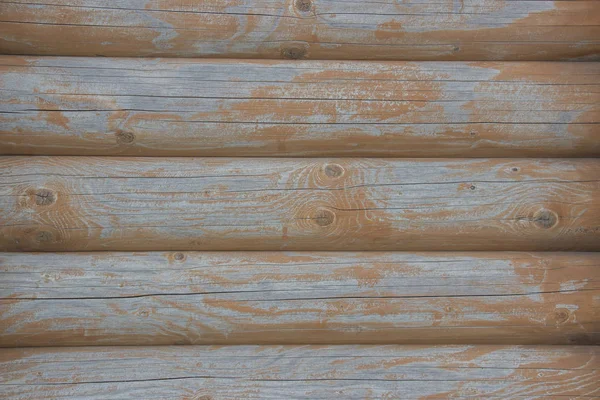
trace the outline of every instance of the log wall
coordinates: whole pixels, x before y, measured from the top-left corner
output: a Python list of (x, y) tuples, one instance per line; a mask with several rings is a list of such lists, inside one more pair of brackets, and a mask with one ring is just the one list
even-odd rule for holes
[(600, 397), (600, 81), (600, 0), (376, 0), (0, 0), (0, 398), (9, 400), (102, 399), (220, 400), (225, 399), (590, 399)]

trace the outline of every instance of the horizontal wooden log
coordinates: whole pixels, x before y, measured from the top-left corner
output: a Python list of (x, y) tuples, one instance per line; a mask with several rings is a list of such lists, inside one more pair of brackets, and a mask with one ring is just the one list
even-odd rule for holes
[(0, 351), (0, 367), (3, 372), (0, 387), (8, 398), (16, 400), (38, 400), (62, 398), (85, 399), (193, 399), (200, 400), (223, 399), (336, 399), (459, 399), (474, 398), (497, 399), (595, 399), (600, 391), (599, 347), (571, 346), (516, 346), (245, 346), (225, 347), (177, 346), (172, 347), (109, 347), (4, 349)]
[(2, 191), (0, 243), (7, 250), (187, 250), (597, 250), (600, 242), (599, 160), (491, 160), (279, 159), (4, 157), (0, 159)]
[(3, 304), (0, 316), (0, 346), (156, 345), (187, 344), (383, 343), (414, 344), (600, 344), (600, 253), (323, 253), (239, 252), (101, 253), (0, 253), (0, 295)]
[(600, 58), (600, 9), (595, 1), (486, 0), (456, 1), (402, 1), (248, 0), (185, 2), (174, 0), (4, 0), (0, 5), (0, 52), (7, 54), (102, 56), (169, 56), (202, 57), (348, 59), (426, 60), (596, 60)]
[(446, 250), (569, 250), (600, 251), (600, 159), (295, 159), (38, 157), (0, 156), (0, 248), (5, 251), (188, 250), (396, 250), (419, 251)]
[(600, 63), (545, 63), (349, 62), (327, 61), (304, 62), (229, 60), (54, 58), (0, 56), (0, 80), (3, 94), (0, 100), (0, 154), (62, 155), (221, 156), (274, 156), (451, 157), (599, 157), (600, 150)]

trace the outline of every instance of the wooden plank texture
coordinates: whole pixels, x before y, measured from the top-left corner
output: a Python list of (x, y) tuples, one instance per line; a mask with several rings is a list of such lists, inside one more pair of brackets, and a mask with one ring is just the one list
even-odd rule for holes
[(34, 157), (0, 156), (0, 248), (5, 251), (188, 250), (397, 250), (420, 251), (445, 250), (569, 250), (600, 251), (600, 159), (289, 159), (62, 157)]
[(383, 253), (195, 252), (155, 253), (0, 253), (0, 297), (3, 303), (0, 318), (0, 346), (156, 345), (181, 344), (388, 343), (410, 344), (600, 344), (600, 253)]
[(99, 56), (169, 56), (202, 57), (424, 60), (598, 60), (600, 56), (600, 8), (597, 1), (485, 0), (398, 1), (260, 0), (214, 0), (200, 1), (152, 0), (4, 0), (0, 4), (0, 53), (16, 54)]
[(47, 58), (0, 56), (0, 154), (74, 155), (209, 156), (275, 156), (474, 157), (600, 157), (600, 63), (405, 62), (271, 61), (162, 59)]
[(258, 398), (263, 399), (473, 399), (593, 399), (600, 394), (599, 347), (571, 346), (506, 347), (502, 346), (246, 346), (225, 347), (178, 346), (172, 347), (27, 348), (0, 351), (1, 387), (7, 397), (16, 400), (40, 400), (61, 398), (80, 399), (192, 399), (197, 400)]

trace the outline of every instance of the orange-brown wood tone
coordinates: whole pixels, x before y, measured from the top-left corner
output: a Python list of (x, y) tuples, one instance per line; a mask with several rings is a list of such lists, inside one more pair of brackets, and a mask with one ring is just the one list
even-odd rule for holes
[(176, 0), (3, 0), (0, 4), (0, 52), (12, 54), (101, 56), (159, 56), (315, 59), (464, 60), (597, 60), (600, 54), (600, 8), (597, 1), (483, 0), (457, 1), (452, 0), (420, 1), (232, 0), (180, 1)]
[(595, 157), (600, 156), (600, 63), (409, 62), (271, 61), (162, 59), (49, 58), (0, 56), (0, 80), (4, 90), (0, 99), (0, 154), (178, 156), (288, 156), (433, 157)]
[(600, 399), (600, 43), (600, 0), (407, 0), (0, 0), (0, 398), (14, 400), (89, 399), (200, 400), (247, 399)]

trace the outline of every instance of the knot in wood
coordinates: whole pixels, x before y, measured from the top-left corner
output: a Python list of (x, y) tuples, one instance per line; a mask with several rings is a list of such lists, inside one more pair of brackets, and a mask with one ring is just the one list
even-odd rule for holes
[(298, 45), (294, 45), (292, 46), (286, 47), (282, 49), (281, 53), (283, 58), (288, 59), (295, 59), (293, 60), (301, 59), (306, 57), (307, 51), (305, 47), (303, 46)]
[(56, 196), (54, 192), (48, 189), (43, 188), (38, 190), (34, 193), (34, 199), (36, 204), (40, 206), (46, 206), (52, 204), (56, 201)]
[(143, 317), (148, 317), (150, 315), (150, 311), (146, 309), (141, 309), (137, 314)]
[(131, 132), (124, 131), (118, 130), (120, 131), (115, 132), (117, 143), (122, 144), (132, 144), (135, 139), (135, 135)]
[(343, 175), (344, 171), (343, 167), (337, 164), (327, 164), (324, 168), (325, 175), (331, 178), (335, 178), (339, 177)]
[(312, 6), (312, 2), (309, 0), (295, 0), (295, 8), (302, 12), (308, 12), (311, 10)]
[(541, 209), (534, 214), (533, 220), (536, 226), (543, 229), (549, 229), (553, 227), (557, 224), (558, 220), (558, 216), (555, 212), (545, 209)]
[(52, 239), (52, 233), (47, 231), (41, 231), (37, 233), (35, 237), (36, 241), (42, 243), (50, 242)]
[(557, 323), (561, 324), (567, 322), (569, 318), (570, 314), (568, 310), (566, 309), (559, 309), (555, 311), (555, 319)]
[(178, 261), (183, 261), (185, 258), (185, 254), (181, 253), (182, 252), (178, 252), (174, 254), (173, 258)]
[(317, 225), (322, 226), (326, 226), (330, 225), (334, 222), (335, 218), (335, 214), (328, 210), (323, 210), (325, 209), (321, 210), (318, 210), (315, 215), (314, 219)]

